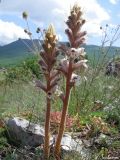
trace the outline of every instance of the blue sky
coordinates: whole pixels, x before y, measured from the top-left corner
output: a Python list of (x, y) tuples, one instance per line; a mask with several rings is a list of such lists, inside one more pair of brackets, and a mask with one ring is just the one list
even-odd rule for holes
[[(67, 17), (69, 14), (70, 7), (76, 2), (78, 2), (81, 6), (84, 13), (83, 17), (86, 19), (86, 23), (82, 30), (87, 30), (86, 44), (93, 44), (100, 45), (102, 40), (102, 32), (100, 29), (100, 25), (104, 28), (107, 23), (109, 25), (108, 29), (109, 39), (113, 36), (114, 32), (114, 29), (118, 26), (116, 25), (120, 25), (120, 0), (66, 0), (3, 0), (0, 4), (0, 45), (2, 45), (10, 43), (18, 39), (19, 38), (28, 38), (26, 34), (24, 32), (24, 28), (26, 28), (26, 24), (21, 15), (23, 11), (27, 11), (29, 15), (28, 22), (29, 20), (30, 27), (34, 37), (35, 39), (37, 36), (35, 33), (36, 28), (39, 27), (43, 29), (48, 27), (47, 26), (51, 23), (53, 23), (56, 29), (56, 31), (60, 40), (64, 41), (68, 39), (64, 33), (65, 27), (66, 29), (65, 21)], [(120, 46), (120, 39), (119, 39), (113, 44), (116, 46)], [(111, 32), (112, 28), (114, 28), (112, 34)], [(108, 44), (105, 45), (109, 45), (109, 42)]]

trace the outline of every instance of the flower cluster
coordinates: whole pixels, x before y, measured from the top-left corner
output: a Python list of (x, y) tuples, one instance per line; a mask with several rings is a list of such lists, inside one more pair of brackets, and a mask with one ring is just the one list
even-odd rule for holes
[(56, 47), (57, 40), (53, 25), (50, 25), (47, 31), (46, 32), (44, 41), (42, 47), (43, 45), (43, 49), (40, 54), (42, 58), (39, 62), (39, 64), (41, 67), (44, 75), (46, 79), (46, 82), (50, 84), (43, 84), (40, 80), (36, 80), (36, 86), (41, 88), (41, 89), (47, 93), (48, 98), (51, 98), (52, 95), (55, 91), (57, 87), (58, 82), (60, 78), (59, 77), (59, 71), (54, 68), (56, 62), (57, 52), (58, 51)]
[[(67, 112), (68, 110), (70, 95), (72, 87), (79, 85), (82, 79), (82, 77), (76, 74), (76, 72), (79, 68), (79, 70), (87, 69), (87, 61), (85, 58), (86, 53), (84, 49), (84, 48), (80, 46), (84, 43), (85, 39), (86, 32), (85, 31), (81, 31), (82, 26), (84, 25), (85, 21), (82, 17), (82, 12), (80, 7), (76, 4), (77, 5), (74, 5), (70, 12), (70, 16), (69, 16), (67, 21), (66, 22), (68, 28), (65, 31), (68, 37), (70, 45), (70, 47), (64, 46), (66, 45), (60, 45), (62, 46), (58, 47), (57, 42), (57, 38), (53, 25), (50, 25), (49, 28), (42, 33), (42, 30), (38, 27), (36, 31), (37, 34), (41, 33), (42, 37), (43, 37), (42, 50), (40, 51), (40, 55), (41, 59), (39, 60), (39, 64), (43, 73), (45, 80), (45, 82), (39, 81), (41, 80), (36, 80), (36, 86), (42, 89), (46, 94), (46, 105), (45, 126), (44, 151), (45, 159), (49, 159), (50, 147), (50, 121), (56, 123), (54, 122), (59, 123), (58, 135), (57, 135), (54, 148), (54, 154), (57, 160), (60, 157), (61, 143), (62, 138), (66, 125), (69, 129), (73, 123), (73, 119), (69, 117)], [(62, 112), (55, 112), (51, 113), (51, 109), (52, 101), (53, 94), (60, 97), (61, 98), (63, 107), (62, 108)], [(58, 86), (58, 83), (60, 79), (60, 75), (64, 75), (66, 81), (64, 93), (62, 92)], [(27, 24), (27, 29), (24, 30), (25, 33), (29, 35), (30, 39), (32, 39), (32, 35), (30, 31), (27, 19), (28, 16), (26, 12), (23, 12), (23, 18), (26, 20)], [(56, 64), (57, 58), (60, 52), (64, 52), (65, 58), (61, 59), (59, 65), (57, 62)], [(35, 49), (36, 53), (38, 51), (39, 53), (39, 47), (38, 49), (32, 40), (32, 44)]]
[(76, 6), (75, 4), (71, 10), (70, 15), (71, 16), (69, 16), (67, 21), (66, 23), (68, 27), (69, 28), (65, 30), (65, 31), (68, 36), (70, 43), (71, 47), (73, 48), (77, 48), (81, 45), (79, 44), (83, 44), (85, 40), (84, 36), (86, 35), (86, 31), (81, 32), (80, 30), (83, 25), (84, 25), (85, 21), (82, 17), (82, 12), (80, 7), (76, 4)]
[(70, 45), (70, 47), (65, 46), (63, 45), (58, 48), (65, 54), (65, 58), (60, 61), (58, 69), (64, 76), (66, 80), (66, 85), (65, 92), (64, 96), (62, 96), (63, 103), (63, 107), (61, 117), (59, 129), (58, 134), (56, 139), (55, 148), (55, 155), (57, 158), (60, 157), (60, 145), (65, 128), (65, 123), (67, 119), (67, 114), (69, 102), (70, 95), (72, 87), (76, 86), (74, 85), (79, 85), (81, 80), (81, 77), (76, 74), (75, 71), (80, 70), (86, 69), (87, 67), (87, 63), (86, 65), (87, 60), (85, 58), (85, 54), (84, 48), (79, 47), (84, 43), (85, 39), (86, 32), (84, 30), (82, 33), (81, 29), (85, 21), (82, 17), (82, 13), (81, 9), (78, 5), (74, 5), (72, 9), (71, 10), (70, 15), (66, 23), (68, 27), (65, 31), (68, 37)]
[[(80, 76), (77, 75), (73, 72), (77, 70), (77, 69), (84, 70), (88, 68), (88, 67), (86, 63), (88, 61), (85, 58), (86, 52), (85, 52), (83, 47), (79, 47), (84, 43), (85, 40), (84, 35), (85, 37), (86, 33), (85, 31), (81, 32), (81, 28), (85, 22), (85, 20), (81, 18), (82, 14), (81, 9), (78, 5), (74, 5), (74, 6), (71, 11), (67, 21), (66, 23), (68, 27), (69, 28), (65, 30), (67, 35), (70, 42), (70, 48), (65, 46), (61, 46), (60, 49), (65, 53), (66, 57), (60, 61), (59, 70), (60, 71), (67, 77), (70, 71), (72, 73), (71, 80), (70, 79), (71, 86), (74, 86), (77, 82), (77, 85), (80, 84)], [(71, 64), (71, 68), (70, 66)]]

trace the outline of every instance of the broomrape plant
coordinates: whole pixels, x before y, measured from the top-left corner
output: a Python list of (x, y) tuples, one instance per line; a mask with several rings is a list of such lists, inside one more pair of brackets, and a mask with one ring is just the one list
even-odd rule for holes
[(44, 149), (45, 159), (48, 159), (49, 157), (49, 150), (50, 132), (50, 118), (51, 100), (52, 94), (54, 93), (57, 88), (57, 86), (59, 79), (59, 71), (55, 69), (55, 65), (56, 61), (57, 53), (58, 50), (56, 46), (57, 40), (56, 35), (54, 29), (54, 28), (51, 24), (46, 32), (44, 40), (42, 47), (43, 47), (43, 51), (40, 52), (40, 54), (42, 58), (39, 62), (39, 64), (41, 67), (46, 80), (46, 84), (43, 83), (39, 80), (36, 81), (37, 88), (38, 87), (40, 87), (46, 94), (47, 109), (46, 110), (45, 128), (45, 136)]
[(80, 76), (79, 76), (74, 72), (78, 69), (86, 69), (87, 67), (86, 63), (87, 61), (88, 60), (84, 59), (86, 53), (84, 52), (84, 48), (80, 48), (80, 45), (84, 43), (85, 39), (84, 37), (86, 34), (86, 32), (84, 30), (82, 33), (81, 29), (85, 22), (85, 21), (82, 17), (82, 12), (80, 7), (77, 4), (72, 7), (70, 14), (66, 23), (68, 27), (65, 31), (68, 37), (70, 44), (70, 48), (63, 46), (60, 47), (61, 49), (65, 54), (66, 58), (61, 60), (60, 65), (58, 69), (65, 77), (66, 79), (66, 87), (64, 95), (62, 101), (63, 99), (63, 105), (61, 119), (58, 133), (55, 144), (55, 155), (59, 160), (61, 145), (60, 147), (62, 137), (64, 133), (66, 118), (69, 102), (71, 90), (76, 84), (78, 85), (80, 81)]
[[(40, 65), (43, 72), (44, 78), (45, 76), (46, 83), (41, 82), (40, 80), (36, 80), (36, 86), (42, 89), (46, 94), (46, 109), (45, 130), (44, 151), (44, 158), (47, 159), (49, 158), (50, 148), (50, 118), (51, 102), (53, 94), (55, 94), (60, 97), (62, 101), (63, 107), (62, 105), (62, 110), (59, 128), (58, 130), (58, 134), (56, 137), (54, 148), (54, 154), (57, 160), (61, 159), (60, 158), (61, 150), (61, 143), (62, 137), (64, 133), (66, 121), (67, 114), (69, 103), (70, 95), (72, 88), (80, 84), (81, 78), (81, 76), (77, 75), (76, 72), (78, 69), (81, 70), (85, 70), (87, 67), (84, 48), (80, 47), (84, 42), (86, 33), (85, 31), (81, 31), (82, 26), (85, 24), (85, 20), (82, 17), (82, 12), (80, 7), (76, 4), (75, 4), (72, 9), (71, 8), (70, 15), (66, 23), (68, 27), (65, 31), (68, 37), (70, 45), (70, 47), (63, 45), (59, 46), (55, 44), (57, 44), (57, 36), (54, 29), (53, 25), (50, 25), (48, 29), (45, 32), (45, 34), (42, 46), (43, 50), (40, 51), (40, 55), (42, 59), (39, 61), (39, 65)], [(65, 89), (64, 93), (61, 91), (59, 86), (58, 85), (61, 76), (64, 76), (66, 81)], [(60, 52), (64, 53), (64, 58), (60, 60), (59, 64), (56, 63), (58, 54), (58, 52)], [(23, 16), (26, 20), (27, 15), (24, 12)], [(38, 32), (39, 34), (40, 30), (40, 28)]]

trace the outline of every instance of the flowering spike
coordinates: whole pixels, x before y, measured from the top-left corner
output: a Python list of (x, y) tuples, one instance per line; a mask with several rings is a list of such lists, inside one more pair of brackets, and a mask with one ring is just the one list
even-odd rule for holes
[[(44, 149), (45, 159), (48, 159), (49, 157), (50, 147), (49, 149), (50, 136), (49, 131), (50, 133), (50, 118), (51, 102), (53, 95), (53, 93), (55, 93), (59, 79), (58, 74), (59, 72), (54, 69), (55, 67), (56, 58), (58, 54), (58, 49), (56, 47), (57, 40), (55, 32), (53, 25), (50, 25), (46, 31), (45, 32), (44, 40), (43, 43), (42, 48), (43, 46), (43, 51), (40, 52), (40, 54), (42, 58), (39, 62), (39, 64), (43, 70), (46, 81), (46, 86), (45, 86), (40, 82), (38, 81), (37, 85), (45, 91), (46, 91), (46, 96), (47, 106), (46, 110), (45, 127), (45, 140)], [(39, 27), (37, 30), (38, 34), (40, 31)]]
[(66, 29), (66, 33), (68, 36), (68, 38), (70, 42), (71, 47), (73, 47), (77, 48), (82, 44), (84, 43), (84, 39), (83, 39), (86, 34), (86, 32), (82, 32), (82, 34), (80, 31), (82, 26), (84, 25), (85, 21), (82, 17), (82, 13), (81, 8), (77, 5), (79, 4), (75, 4), (71, 10), (70, 15), (68, 18), (68, 21), (67, 19), (66, 23), (68, 27), (67, 31)]
[[(70, 15), (66, 23), (68, 27), (65, 31), (68, 37), (70, 43), (70, 47), (65, 47), (61, 46), (62, 51), (65, 53), (66, 57), (67, 58), (62, 59), (61, 61), (58, 69), (63, 73), (66, 79), (66, 84), (65, 95), (61, 97), (61, 98), (63, 102), (63, 106), (61, 118), (58, 135), (56, 140), (55, 147), (55, 153), (56, 157), (59, 157), (60, 155), (60, 145), (61, 141), (64, 131), (65, 127), (65, 123), (67, 115), (68, 108), (70, 95), (72, 87), (76, 85), (79, 85), (81, 80), (81, 77), (72, 72), (79, 68), (81, 69), (84, 65), (84, 67), (87, 67), (86, 62), (88, 60), (84, 60), (85, 52), (84, 53), (84, 48), (79, 48), (80, 45), (84, 43), (85, 38), (84, 37), (86, 34), (86, 32), (81, 32), (81, 28), (85, 22), (85, 20), (80, 16), (82, 16), (82, 12), (80, 7), (76, 4), (75, 4), (71, 10)], [(77, 63), (76, 60), (75, 62), (76, 58), (78, 58)]]

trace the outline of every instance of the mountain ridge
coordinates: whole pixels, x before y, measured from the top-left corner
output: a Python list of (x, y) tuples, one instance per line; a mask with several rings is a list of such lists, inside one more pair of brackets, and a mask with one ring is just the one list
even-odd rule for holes
[[(33, 48), (30, 46), (33, 46), (33, 42), (38, 46), (39, 47), (40, 47), (39, 43), (40, 42), (36, 39), (35, 38), (32, 43), (32, 41), (28, 39), (18, 39), (18, 40), (6, 45), (2, 46), (0, 46), (0, 65), (3, 65), (4, 63), (8, 65), (13, 63), (17, 63), (18, 60), (22, 60), (29, 56), (33, 55), (32, 52), (31, 48)], [(91, 44), (92, 45), (83, 45), (81, 46), (85, 48), (85, 52), (87, 52), (88, 57), (93, 57), (94, 55), (98, 56), (101, 51), (100, 48), (101, 48), (100, 46)], [(109, 49), (109, 53), (110, 57), (112, 56), (117, 52), (118, 52), (120, 56), (120, 47), (113, 46)], [(109, 47), (107, 46), (103, 48), (102, 52), (107, 50)], [(59, 42), (63, 44), (68, 44), (68, 42)]]

